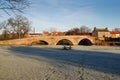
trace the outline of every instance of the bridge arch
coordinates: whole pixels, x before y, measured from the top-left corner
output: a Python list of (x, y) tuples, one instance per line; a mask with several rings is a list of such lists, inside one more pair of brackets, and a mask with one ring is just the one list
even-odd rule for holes
[(38, 44), (41, 45), (49, 45), (49, 43), (47, 41), (43, 40), (39, 40)]
[(49, 45), (47, 41), (43, 40), (38, 40), (36, 41), (32, 41), (31, 45)]
[(60, 41), (59, 39), (56, 45), (73, 45), (73, 42), (71, 40), (67, 39), (61, 39)]
[(78, 44), (79, 45), (91, 46), (93, 44), (91, 40), (86, 38), (82, 39), (81, 39)]

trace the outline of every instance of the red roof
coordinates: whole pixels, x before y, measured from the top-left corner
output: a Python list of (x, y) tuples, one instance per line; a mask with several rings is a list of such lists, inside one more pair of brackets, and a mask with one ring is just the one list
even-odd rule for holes
[(120, 34), (120, 32), (111, 31), (110, 34)]

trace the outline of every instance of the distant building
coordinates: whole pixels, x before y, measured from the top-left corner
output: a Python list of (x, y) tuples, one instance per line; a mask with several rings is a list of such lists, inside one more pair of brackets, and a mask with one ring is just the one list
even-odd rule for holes
[(92, 36), (96, 37), (98, 40), (104, 40), (105, 38), (106, 37), (110, 37), (110, 33), (108, 29), (109, 28), (98, 28), (94, 27), (94, 29), (92, 33)]
[(50, 34), (48, 31), (44, 31), (42, 34), (42, 35), (47, 36), (51, 35)]
[(113, 38), (120, 38), (120, 32), (115, 31), (111, 31), (110, 33), (110, 37)]
[(44, 30), (43, 35), (50, 36), (61, 36), (65, 35), (65, 32), (57, 32), (59, 31), (49, 32), (45, 31)]
[(38, 37), (42, 35), (41, 33), (31, 33), (30, 32), (29, 37)]
[(66, 34), (63, 32), (59, 32), (55, 31), (50, 33), (52, 34), (50, 35), (55, 36), (62, 36)]

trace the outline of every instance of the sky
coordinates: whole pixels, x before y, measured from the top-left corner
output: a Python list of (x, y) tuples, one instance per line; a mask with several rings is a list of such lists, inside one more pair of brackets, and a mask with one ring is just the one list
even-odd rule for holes
[[(21, 14), (27, 17), (31, 22), (32, 28), (33, 30), (35, 27), (35, 32), (38, 33), (40, 33), (44, 31), (51, 31), (51, 29), (53, 29), (59, 31), (66, 31), (73, 28), (78, 27), (78, 28), (83, 25), (85, 25), (92, 29), (95, 27), (101, 28), (108, 27), (109, 29), (118, 28), (120, 27), (120, 0), (31, 0), (32, 2), (30, 3), (32, 3), (30, 7), (26, 9), (24, 14)], [(7, 19), (11, 16), (2, 15), (4, 16), (0, 16), (0, 21)], [(0, 14), (4, 14), (4, 12), (0, 12)]]

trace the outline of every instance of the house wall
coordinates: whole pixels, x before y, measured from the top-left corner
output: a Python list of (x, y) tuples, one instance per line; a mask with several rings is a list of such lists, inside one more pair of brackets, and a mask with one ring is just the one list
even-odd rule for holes
[(97, 37), (98, 37), (98, 32), (97, 31), (93, 31), (92, 34), (92, 36)]
[(104, 37), (110, 37), (110, 32), (98, 32), (98, 39), (100, 40), (104, 40)]
[(119, 38), (120, 36), (120, 34), (110, 34), (110, 37), (113, 38)]
[(93, 36), (100, 40), (104, 40), (104, 37), (110, 37), (110, 32), (103, 32), (95, 31), (92, 33), (92, 37)]

